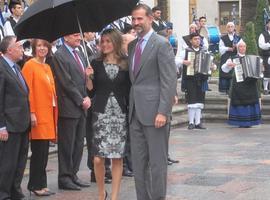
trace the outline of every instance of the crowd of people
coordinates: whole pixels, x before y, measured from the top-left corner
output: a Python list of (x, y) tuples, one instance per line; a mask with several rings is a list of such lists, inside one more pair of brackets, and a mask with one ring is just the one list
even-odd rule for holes
[[(201, 122), (202, 112), (205, 102), (205, 93), (210, 90), (207, 83), (211, 73), (201, 73), (196, 70), (196, 58), (202, 54), (209, 53), (209, 42), (200, 32), (206, 25), (206, 17), (201, 17), (198, 24), (190, 24), (189, 33), (177, 41), (173, 33), (173, 24), (162, 20), (160, 7), (149, 8), (146, 4), (139, 4), (131, 11), (131, 23), (115, 24), (99, 33), (85, 32), (82, 37), (79, 33), (66, 35), (57, 41), (50, 43), (41, 39), (34, 39), (27, 41), (18, 41), (12, 30), (23, 12), (23, 7), (20, 0), (12, 0), (9, 7), (11, 15), (1, 29), (0, 60), (0, 200), (15, 200), (24, 199), (21, 184), (27, 160), (29, 144), (31, 151), (29, 179), (27, 189), (37, 196), (51, 196), (56, 192), (48, 188), (46, 170), (50, 143), (57, 143), (58, 151), (58, 189), (79, 191), (90, 186), (90, 182), (96, 182), (98, 199), (118, 199), (122, 176), (134, 177), (137, 197), (138, 200), (166, 200), (167, 170), (168, 165), (180, 162), (169, 157), (168, 145), (173, 104), (177, 103), (180, 92), (185, 94), (188, 111), (188, 130), (207, 128)], [(246, 128), (261, 123), (261, 104), (258, 78), (244, 78), (240, 81), (236, 78), (237, 58), (241, 64), (246, 56), (246, 44), (236, 32), (234, 23), (230, 21), (227, 25), (227, 33), (220, 38), (219, 49), (222, 58), (218, 65), (219, 75), (219, 91), (228, 95), (228, 124)], [(262, 51), (262, 64), (264, 68), (263, 86), (265, 95), (269, 94), (270, 47), (269, 43), (270, 37), (268, 30), (263, 32), (259, 38), (259, 46)], [(85, 138), (88, 155), (89, 181), (83, 180), (77, 176), (81, 162)], [(112, 183), (111, 195), (105, 190), (105, 183)], [(218, 69), (211, 60), (208, 71), (212, 71)], [(181, 92), (177, 90), (177, 75), (181, 80)], [(31, 49), (31, 54), (24, 54), (24, 48)], [(270, 31), (270, 20), (267, 25)]]

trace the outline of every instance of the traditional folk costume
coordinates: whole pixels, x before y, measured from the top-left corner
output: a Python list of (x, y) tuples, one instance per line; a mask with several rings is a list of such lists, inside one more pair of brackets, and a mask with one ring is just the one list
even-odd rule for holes
[(268, 94), (269, 93), (268, 91), (269, 87), (268, 87), (270, 79), (270, 65), (268, 61), (270, 57), (270, 35), (269, 31), (265, 31), (259, 35), (258, 43), (260, 50), (260, 56), (261, 56), (263, 60), (264, 72), (264, 79), (263, 83), (264, 89), (264, 94)]
[[(205, 93), (208, 89), (208, 85), (207, 81), (208, 79), (208, 75), (201, 74), (196, 72), (193, 76), (188, 73), (188, 66), (184, 65), (183, 66), (182, 82), (181, 87), (182, 91), (185, 92), (186, 99), (188, 106), (189, 123), (189, 127), (187, 128), (191, 129), (195, 128), (202, 129), (201, 122), (201, 111), (204, 107), (205, 97)], [(188, 60), (188, 52), (195, 52), (195, 55), (199, 54), (203, 50), (200, 48), (195, 49), (191, 48), (187, 48), (184, 52), (183, 60)]]
[[(182, 37), (182, 40), (181, 44), (183, 45), (181, 45), (183, 50), (188, 48), (192, 48), (192, 45), (190, 41), (190, 34), (188, 35), (186, 35)], [(201, 39), (200, 46), (203, 50), (207, 51), (209, 47), (209, 44), (206, 38), (200, 35), (200, 41)]]
[[(259, 94), (257, 84), (257, 79), (248, 77), (243, 80), (245, 81), (239, 82), (236, 81), (236, 77), (232, 69), (228, 64), (232, 60), (228, 59), (225, 64), (223, 64), (221, 68), (224, 73), (232, 73), (232, 83), (230, 89), (229, 96), (231, 100), (230, 103), (228, 124), (243, 127), (250, 127), (261, 123), (261, 111), (259, 101)], [(238, 55), (233, 58), (240, 58), (240, 62), (245, 55)]]
[[(219, 49), (221, 56), (221, 60), (219, 70), (219, 91), (222, 92), (228, 92), (230, 87), (232, 76), (232, 71), (225, 73), (222, 71), (221, 66), (230, 58), (234, 57), (237, 53), (236, 45), (241, 39), (242, 38), (234, 33), (232, 34), (227, 34), (221, 37), (221, 39), (219, 45)], [(228, 51), (228, 48), (230, 48), (234, 47), (235, 45), (234, 51)]]

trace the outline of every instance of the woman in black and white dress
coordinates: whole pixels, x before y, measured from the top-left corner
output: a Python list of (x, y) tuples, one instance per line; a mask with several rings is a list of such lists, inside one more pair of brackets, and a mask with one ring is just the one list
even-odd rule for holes
[(101, 50), (101, 57), (92, 61), (91, 65), (94, 74), (93, 79), (90, 83), (89, 89), (92, 89), (94, 96), (92, 104), (93, 114), (93, 118), (92, 122), (94, 135), (93, 136), (93, 149), (92, 153), (94, 156), (94, 169), (99, 192), (99, 200), (107, 199), (107, 193), (104, 186), (104, 175), (105, 171), (104, 166), (104, 159), (108, 158), (112, 159), (112, 192), (111, 199), (116, 200), (119, 192), (123, 166), (123, 159), (125, 150), (125, 146), (128, 128), (127, 124), (128, 98), (130, 85), (127, 62), (127, 59), (122, 49), (122, 38), (119, 32), (112, 29), (104, 31), (101, 36), (101, 40), (100, 44)]

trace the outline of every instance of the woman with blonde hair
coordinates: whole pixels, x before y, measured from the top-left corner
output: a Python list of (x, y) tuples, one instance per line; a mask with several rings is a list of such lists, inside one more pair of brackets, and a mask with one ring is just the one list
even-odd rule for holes
[(110, 28), (102, 33), (100, 42), (101, 54), (100, 58), (93, 60), (91, 64), (94, 75), (92, 80), (88, 86), (93, 91), (94, 97), (92, 100), (93, 118), (92, 123), (94, 135), (93, 136), (93, 145), (94, 169), (98, 188), (99, 200), (103, 200), (108, 198), (108, 194), (105, 190), (104, 181), (104, 176), (105, 172), (104, 165), (104, 159), (108, 158), (112, 160), (112, 190), (111, 199), (116, 200), (119, 192), (123, 168), (123, 159), (125, 150), (125, 146), (128, 128), (127, 125), (128, 99), (130, 84), (128, 71), (127, 58), (122, 48), (123, 41), (119, 32)]
[(32, 153), (30, 161), (30, 170), (28, 186), (28, 190), (38, 196), (48, 196), (54, 194), (47, 187), (47, 183), (46, 168), (48, 160), (49, 142), (56, 140), (57, 101), (56, 96), (54, 79), (49, 65), (45, 63), (47, 57), (51, 49), (51, 45), (47, 41), (39, 39), (34, 39), (32, 42), (32, 53), (34, 57), (25, 63), (22, 72), (29, 88), (29, 96), (31, 115), (31, 126), (32, 126), (30, 134), (31, 148)]

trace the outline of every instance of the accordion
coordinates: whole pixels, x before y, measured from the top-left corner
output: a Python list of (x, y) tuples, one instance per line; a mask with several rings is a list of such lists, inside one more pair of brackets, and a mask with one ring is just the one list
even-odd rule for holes
[(210, 68), (212, 64), (213, 58), (213, 56), (208, 52), (202, 52), (198, 53), (192, 52), (188, 52), (188, 60), (192, 62), (191, 63), (187, 68), (187, 75), (191, 76), (195, 74), (199, 74), (210, 75)]
[(259, 56), (253, 55), (247, 55), (244, 57), (240, 58), (236, 58), (232, 61), (235, 63), (236, 63), (235, 69), (235, 73), (237, 82), (240, 82), (246, 79), (247, 78), (252, 78), (259, 79), (262, 72), (261, 65), (261, 60)]

